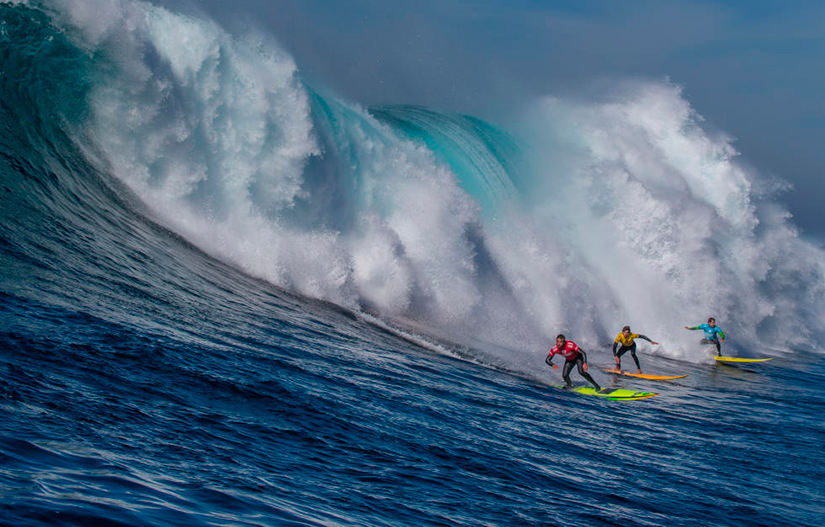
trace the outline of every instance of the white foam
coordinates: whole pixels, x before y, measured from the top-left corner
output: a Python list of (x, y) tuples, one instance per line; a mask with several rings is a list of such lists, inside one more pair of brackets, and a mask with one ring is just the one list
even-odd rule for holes
[[(761, 337), (795, 346), (811, 342), (811, 335), (823, 334), (823, 250), (800, 239), (779, 205), (753, 199), (754, 175), (738, 164), (730, 138), (709, 134), (678, 88), (666, 81), (641, 83), (619, 90), (608, 102), (586, 103), (548, 98), (536, 102), (519, 130), (533, 157), (533, 173), (521, 184), (526, 195), (501, 204), (498, 214), (481, 216), (478, 204), (460, 187), (456, 176), (421, 145), (404, 139), (357, 106), (327, 98), (332, 140), (322, 147), (307, 91), (291, 58), (262, 35), (232, 36), (213, 22), (187, 17), (141, 2), (100, 2), (101, 19), (84, 3), (68, 3), (71, 23), (87, 29), (82, 45), (100, 50), (115, 67), (97, 86), (90, 101), (93, 113), (90, 134), (112, 173), (136, 192), (165, 224), (211, 254), (282, 287), (352, 308), (365, 307), (386, 317), (404, 317), (443, 334), (495, 342), (502, 350), (524, 349), (526, 368), (540, 367), (543, 348), (560, 331), (591, 349), (603, 349), (625, 323), (661, 342), (663, 355), (701, 359), (693, 350), (697, 336), (681, 329), (715, 315), (732, 339), (753, 346)], [(288, 216), (302, 202), (330, 203), (344, 199), (355, 221), (336, 221), (331, 210), (320, 210), (304, 224)], [(311, 162), (336, 157), (345, 165), (334, 175), (348, 181), (311, 181), (306, 172)]]
[[(541, 211), (544, 221), (562, 226), (568, 248), (586, 261), (588, 275), (599, 275), (604, 297), (589, 299), (594, 303), (615, 301), (617, 307), (611, 316), (601, 315), (600, 322), (612, 321), (616, 329), (627, 323), (650, 334), (666, 335), (674, 354), (691, 345), (693, 336), (675, 336), (682, 324), (695, 325), (714, 315), (741, 342), (756, 346), (758, 329), (770, 315), (779, 321), (769, 336), (788, 345), (801, 344), (810, 336), (810, 318), (799, 314), (822, 308), (823, 275), (821, 250), (799, 239), (785, 217), (775, 214), (776, 205), (764, 204), (759, 212), (752, 200), (752, 181), (757, 177), (735, 163), (736, 153), (728, 137), (710, 135), (701, 128), (701, 119), (682, 97), (680, 88), (667, 82), (644, 82), (621, 89), (609, 102), (584, 104), (546, 99), (530, 125), (534, 139), (545, 141), (551, 157), (540, 159), (549, 172), (560, 166), (563, 170), (548, 176), (552, 183), (538, 186), (555, 195), (556, 210)], [(780, 276), (794, 281), (784, 267), (801, 265), (809, 277), (804, 281), (814, 292), (806, 302), (793, 296), (764, 292)], [(777, 250), (777, 244), (786, 245), (786, 250)]]

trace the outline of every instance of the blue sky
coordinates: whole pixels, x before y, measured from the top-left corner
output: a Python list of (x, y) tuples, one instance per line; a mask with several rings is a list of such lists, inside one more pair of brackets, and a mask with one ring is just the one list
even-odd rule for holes
[(195, 5), (232, 27), (235, 23), (255, 24), (273, 34), (294, 57), (305, 79), (334, 90), (346, 99), (366, 105), (385, 103), (413, 103), (464, 112), (492, 120), (515, 99), (531, 95), (579, 95), (620, 78), (667, 78), (684, 87), (684, 95), (709, 126), (733, 136), (742, 160), (766, 176), (777, 176), (794, 184), (794, 189), (781, 196), (805, 234), (825, 241), (825, 220), (820, 202), (825, 198), (825, 3), (797, 1), (641, 1), (569, 0), (562, 1), (496, 0), (352, 0), (345, 2), (330, 0), (201, 0)]

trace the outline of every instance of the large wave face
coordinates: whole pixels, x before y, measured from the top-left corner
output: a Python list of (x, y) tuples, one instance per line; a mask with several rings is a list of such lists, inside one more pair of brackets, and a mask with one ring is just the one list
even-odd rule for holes
[[(662, 354), (699, 359), (682, 326), (698, 324), (712, 314), (742, 346), (820, 347), (825, 338), (823, 249), (801, 238), (767, 183), (738, 164), (729, 138), (707, 132), (677, 86), (665, 81), (624, 85), (604, 101), (584, 103), (548, 97), (526, 105), (531, 109), (500, 128), (467, 116), (408, 106), (360, 107), (306, 86), (293, 59), (264, 34), (233, 35), (209, 20), (183, 15), (144, 2), (53, 2), (39, 7), (72, 43), (83, 66), (81, 108), (59, 111), (71, 125), (73, 141), (88, 161), (139, 198), (153, 218), (220, 260), (291, 291), (415, 326), (460, 342), (485, 342), (520, 352), (506, 352), (509, 360), (535, 363), (544, 345), (561, 331), (585, 345), (601, 346), (625, 324), (663, 341)], [(27, 8), (6, 7), (4, 17)], [(50, 119), (46, 109), (36, 108), (39, 118)]]

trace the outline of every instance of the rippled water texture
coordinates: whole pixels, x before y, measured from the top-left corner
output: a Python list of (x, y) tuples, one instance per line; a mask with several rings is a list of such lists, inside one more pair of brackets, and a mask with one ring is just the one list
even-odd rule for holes
[[(0, 3), (0, 440), (0, 524), (11, 526), (70, 525), (397, 525), (794, 526), (823, 524), (823, 387), (822, 250), (798, 237), (776, 204), (756, 203), (748, 173), (730, 162), (727, 142), (710, 143), (675, 87), (651, 86), (642, 98), (588, 110), (544, 100), (535, 116), (574, 120), (580, 147), (553, 142), (568, 170), (535, 174), (523, 140), (475, 118), (391, 105), (370, 111), (318, 94), (304, 84), (292, 59), (265, 42), (231, 36), (216, 25), (133, 1), (92, 18), (80, 2), (57, 2), (53, 10)], [(561, 376), (543, 364), (548, 345), (561, 328), (588, 351), (594, 377), (603, 385), (658, 392), (654, 399), (613, 402), (555, 389)], [(667, 383), (609, 376), (597, 367), (611, 365), (610, 342), (626, 320), (643, 320), (659, 348), (640, 341), (639, 356), (646, 373), (690, 375)], [(765, 364), (718, 366), (682, 325), (702, 322), (711, 310), (728, 333), (726, 353), (774, 358)], [(636, 116), (650, 97), (686, 114), (654, 133), (615, 115)], [(646, 159), (669, 160), (651, 170), (619, 164), (606, 136), (619, 138)], [(611, 193), (627, 183), (639, 198), (636, 217), (617, 213)], [(578, 221), (541, 205), (547, 195), (565, 196)], [(721, 199), (702, 190), (707, 179), (732, 183)], [(594, 123), (629, 132), (602, 135)], [(648, 133), (663, 143), (633, 142)], [(672, 144), (689, 144), (676, 157)]]

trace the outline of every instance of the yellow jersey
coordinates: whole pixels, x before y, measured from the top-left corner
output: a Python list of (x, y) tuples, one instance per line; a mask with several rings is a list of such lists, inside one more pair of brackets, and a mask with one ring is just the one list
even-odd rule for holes
[(631, 333), (627, 336), (624, 335), (624, 333), (619, 333), (613, 343), (620, 343), (624, 346), (628, 347), (633, 345), (634, 339), (639, 338), (650, 341), (646, 336), (634, 333)]

